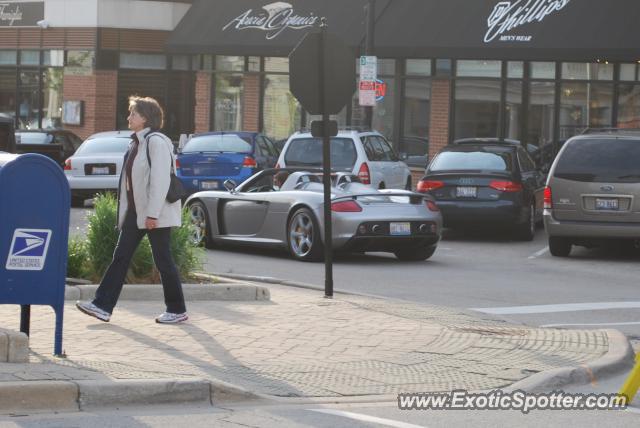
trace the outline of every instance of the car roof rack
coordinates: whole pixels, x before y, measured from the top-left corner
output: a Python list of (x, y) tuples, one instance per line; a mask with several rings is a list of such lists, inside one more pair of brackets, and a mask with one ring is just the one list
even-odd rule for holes
[[(338, 127), (338, 131), (347, 131), (368, 132), (376, 132), (376, 131), (367, 126), (355, 126), (352, 125), (348, 126), (340, 126)], [(311, 128), (305, 127), (301, 127), (298, 132), (301, 133), (309, 133), (311, 132)]]
[(624, 128), (602, 127), (598, 128), (592, 127), (594, 128), (585, 128), (580, 135), (598, 134), (607, 133), (634, 133), (632, 134), (640, 133), (640, 128)]
[(518, 140), (512, 139), (503, 138), (487, 137), (489, 138), (481, 137), (473, 138), (464, 138), (455, 140), (451, 143), (455, 145), (476, 144), (480, 144), (484, 143), (491, 144), (516, 145), (521, 146), (522, 142)]

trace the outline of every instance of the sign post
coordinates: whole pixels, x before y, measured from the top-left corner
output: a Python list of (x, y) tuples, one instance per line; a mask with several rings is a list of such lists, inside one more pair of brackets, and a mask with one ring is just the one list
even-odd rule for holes
[[(338, 113), (350, 99), (355, 90), (355, 55), (337, 36), (327, 33), (326, 24), (323, 19), (320, 32), (307, 34), (289, 55), (290, 77), (290, 89), (292, 93), (309, 113), (322, 116), (323, 160), (324, 208), (324, 249), (325, 271), (325, 297), (333, 297), (332, 246), (331, 193), (331, 142), (330, 137), (336, 135), (337, 127), (330, 127), (329, 115)], [(317, 125), (312, 125), (313, 129), (318, 129)]]
[(358, 88), (359, 88), (359, 106), (366, 106), (370, 107), (375, 106), (376, 102), (377, 67), (377, 57), (373, 56), (360, 56), (360, 76)]

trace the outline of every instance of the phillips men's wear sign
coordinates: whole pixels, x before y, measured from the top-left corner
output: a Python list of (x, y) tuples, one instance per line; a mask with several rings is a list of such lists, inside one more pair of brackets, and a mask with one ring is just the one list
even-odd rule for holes
[(37, 26), (37, 22), (44, 18), (44, 2), (6, 2), (0, 1), (0, 27), (32, 27)]
[(488, 29), (484, 38), (484, 42), (490, 42), (495, 40), (502, 41), (528, 42), (532, 40), (532, 36), (526, 33), (526, 25), (531, 23), (544, 21), (546, 17), (555, 13), (565, 8), (570, 2), (570, 0), (515, 0), (511, 1), (501, 1), (496, 4), (487, 20)]

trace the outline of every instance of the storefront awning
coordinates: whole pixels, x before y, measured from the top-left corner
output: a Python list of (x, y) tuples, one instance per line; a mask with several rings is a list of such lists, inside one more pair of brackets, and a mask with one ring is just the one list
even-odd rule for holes
[(631, 61), (640, 60), (640, 26), (637, 21), (640, 16), (640, 3), (636, 0), (509, 0), (395, 0), (381, 16), (376, 25), (376, 52), (377, 56), (486, 59), (540, 60), (559, 61), (588, 61), (592, 60)]
[[(564, 61), (633, 61), (640, 60), (640, 26), (637, 21), (640, 11), (640, 1), (631, 0), (376, 0), (375, 54), (380, 57), (496, 59)], [(365, 6), (369, 0), (290, 0), (286, 2), (265, 0), (196, 0), (168, 40), (168, 49), (176, 53), (205, 53), (231, 55), (287, 56), (306, 32), (318, 28), (322, 17), (326, 18), (330, 31), (342, 37), (346, 43), (362, 52), (365, 33)]]
[[(287, 56), (307, 32), (319, 29), (322, 17), (326, 19), (329, 31), (340, 36), (350, 46), (355, 48), (361, 44), (365, 33), (365, 14), (364, 7), (369, 0), (289, 0), (285, 2), (264, 0), (196, 0), (168, 40), (168, 50), (175, 53), (272, 56)], [(377, 0), (383, 6), (392, 0)]]

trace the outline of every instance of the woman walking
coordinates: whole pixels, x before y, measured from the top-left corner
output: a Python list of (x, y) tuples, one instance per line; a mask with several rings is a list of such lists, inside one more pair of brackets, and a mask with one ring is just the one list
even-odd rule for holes
[(128, 126), (133, 132), (131, 145), (126, 153), (121, 174), (118, 195), (118, 226), (120, 233), (111, 264), (106, 270), (92, 302), (76, 302), (78, 310), (108, 323), (119, 297), (131, 259), (142, 238), (147, 235), (151, 246), (154, 263), (160, 274), (165, 299), (166, 311), (156, 318), (157, 323), (179, 323), (188, 319), (179, 274), (171, 255), (170, 246), (171, 228), (181, 226), (181, 200), (171, 203), (165, 199), (169, 188), (171, 167), (175, 168), (175, 160), (173, 154), (173, 146), (169, 138), (157, 131), (163, 126), (163, 110), (154, 98), (131, 96), (129, 100)]

